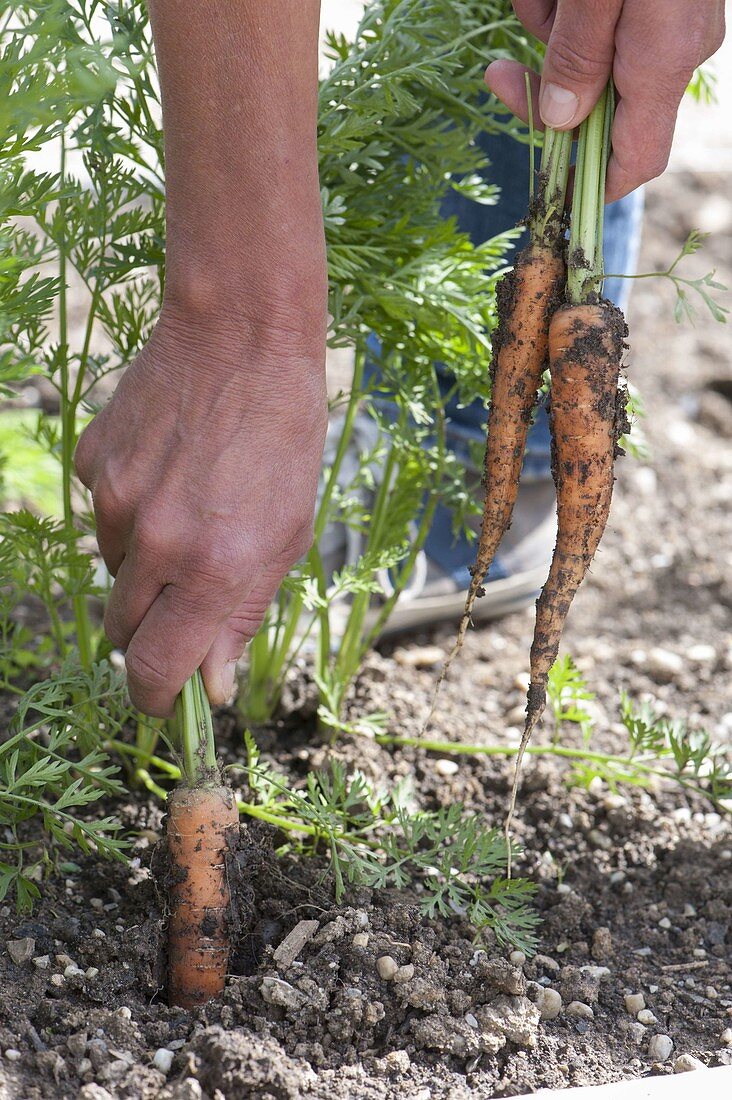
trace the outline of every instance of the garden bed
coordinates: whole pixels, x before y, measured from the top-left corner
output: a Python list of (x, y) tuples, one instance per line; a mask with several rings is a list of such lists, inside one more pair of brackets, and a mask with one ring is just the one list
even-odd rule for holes
[[(732, 1063), (729, 915), (732, 896), (732, 830), (710, 806), (675, 789), (567, 789), (561, 762), (527, 760), (515, 828), (524, 850), (516, 870), (538, 882), (539, 956), (522, 962), (486, 939), (482, 954), (464, 921), (420, 918), (413, 894), (358, 889), (337, 907), (322, 862), (272, 858), (273, 836), (266, 826), (243, 827), (241, 937), (223, 1003), (190, 1014), (167, 1007), (161, 997), (162, 916), (149, 869), (154, 842), (161, 834), (162, 805), (146, 794), (119, 811), (139, 834), (132, 868), (85, 859), (50, 880), (31, 918), (2, 909), (1, 1095), (29, 1100), (45, 1097), (222, 1097), (448, 1098), (519, 1095), (541, 1087), (597, 1083), (672, 1071), (679, 1056), (690, 1055), (708, 1066)], [(732, 415), (729, 332), (704, 318), (697, 328), (672, 329), (663, 286), (639, 282), (633, 304), (631, 375), (653, 415), (644, 427), (653, 453), (650, 464), (623, 461), (611, 521), (593, 572), (572, 610), (565, 643), (595, 693), (593, 747), (610, 753), (623, 749), (625, 734), (618, 722), (618, 691), (623, 688), (718, 736), (732, 736), (732, 529)], [(290, 682), (285, 720), (254, 732), (264, 754), (295, 781), (333, 756), (379, 783), (412, 776), (415, 804), (433, 809), (457, 800), (499, 826), (505, 811), (512, 762), (497, 758), (444, 757), (344, 736), (331, 745), (315, 735), (306, 675), (301, 672)], [(440, 739), (515, 744), (519, 735), (532, 621), (529, 611), (472, 633), (443, 693), (432, 733)], [(351, 717), (385, 709), (393, 734), (416, 735), (453, 628), (445, 626), (415, 638), (391, 641), (370, 658), (351, 695)], [(653, 185), (642, 270), (659, 267), (694, 226), (717, 219), (699, 271), (715, 263), (728, 286), (732, 210), (721, 179), (677, 175)], [(219, 743), (227, 762), (242, 758), (242, 733), (231, 713), (219, 716)], [(301, 921), (315, 921), (292, 963), (273, 952)], [(563, 1004), (556, 1018), (540, 1020), (556, 999), (539, 992), (550, 985)]]

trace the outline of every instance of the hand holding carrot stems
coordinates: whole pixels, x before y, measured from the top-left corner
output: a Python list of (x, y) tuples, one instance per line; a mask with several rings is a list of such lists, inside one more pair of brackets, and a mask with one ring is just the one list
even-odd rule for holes
[[(695, 69), (718, 49), (725, 35), (724, 0), (514, 0), (515, 12), (528, 31), (548, 45), (541, 79), (532, 73), (536, 119), (557, 130), (571, 130), (588, 116), (611, 76), (619, 98), (611, 135), (612, 149), (607, 175), (606, 201), (615, 201), (666, 170), (679, 103)], [(516, 115), (527, 121), (524, 66), (511, 60), (498, 60), (488, 66), (486, 84)]]

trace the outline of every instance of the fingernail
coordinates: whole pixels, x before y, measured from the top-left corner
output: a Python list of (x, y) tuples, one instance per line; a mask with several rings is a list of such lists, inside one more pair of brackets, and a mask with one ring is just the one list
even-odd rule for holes
[(552, 83), (546, 83), (541, 88), (539, 105), (541, 117), (545, 125), (555, 128), (569, 125), (574, 119), (577, 113), (579, 105), (579, 97), (572, 91)]
[(236, 693), (236, 660), (228, 660), (221, 670), (221, 681), (222, 695), (227, 704), (231, 704), (234, 700)]

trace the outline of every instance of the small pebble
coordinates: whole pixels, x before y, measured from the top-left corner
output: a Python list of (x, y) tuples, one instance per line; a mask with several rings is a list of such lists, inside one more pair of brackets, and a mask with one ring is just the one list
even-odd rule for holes
[(628, 1024), (627, 1033), (629, 1040), (636, 1046), (640, 1046), (647, 1033), (645, 1027), (636, 1021), (633, 1021)]
[(670, 1056), (673, 1050), (673, 1041), (668, 1035), (660, 1034), (655, 1034), (650, 1038), (648, 1049), (648, 1055), (651, 1060), (655, 1062), (665, 1062)]
[(571, 1001), (566, 1008), (566, 1015), (583, 1019), (590, 1019), (594, 1018), (594, 1013), (592, 1007), (585, 1003), (580, 1001)]
[(50, 955), (44, 955), (42, 956), (38, 956), (33, 959), (33, 965), (38, 969), (48, 969), (50, 962)]
[(455, 761), (445, 758), (437, 760), (435, 764), (435, 770), (441, 777), (449, 777), (455, 775), (459, 769), (459, 764)]
[(377, 961), (376, 966), (379, 976), (385, 981), (389, 981), (393, 979), (399, 969), (399, 965), (393, 957), (389, 956), (382, 956)]
[(132, 1018), (132, 1014), (131, 1009), (127, 1006), (124, 1005), (116, 1010), (115, 1015), (123, 1019), (129, 1020)]
[(173, 1052), (166, 1048), (159, 1048), (155, 1053), (152, 1061), (154, 1066), (164, 1074), (167, 1075), (171, 1069), (174, 1056)]
[(395, 662), (405, 667), (418, 668), (430, 668), (444, 661), (445, 657), (445, 651), (437, 645), (429, 645), (419, 646), (413, 645), (411, 646), (397, 649), (393, 655)]
[(523, 965), (526, 961), (526, 955), (522, 952), (517, 950), (512, 952), (509, 957), (509, 961), (515, 966), (519, 967)]
[(720, 1034), (720, 1040), (724, 1045), (728, 1046), (732, 1046), (732, 1028), (727, 1028)]
[(664, 917), (658, 921), (658, 927), (667, 930), (671, 929), (672, 925), (670, 920), (668, 917)]
[(537, 954), (533, 961), (539, 970), (548, 971), (554, 973), (558, 973), (560, 969), (560, 965), (555, 960), (548, 956), (541, 954)]
[(520, 691), (525, 692), (527, 691), (530, 683), (530, 674), (526, 672), (520, 672), (515, 676), (513, 683), (514, 687)]
[(562, 1010), (562, 1000), (558, 991), (550, 987), (543, 989), (543, 995), (539, 1005), (540, 1015), (542, 1019), (549, 1020), (557, 1018)]
[(353, 946), (360, 948), (364, 948), (368, 945), (369, 939), (369, 934), (365, 932), (355, 933), (352, 940)]
[(703, 664), (713, 663), (716, 659), (716, 651), (714, 647), (706, 644), (701, 643), (690, 646), (686, 651), (686, 658), (694, 663)]
[(684, 661), (680, 655), (661, 647), (654, 647), (648, 652), (646, 663), (648, 670), (663, 680), (670, 680), (683, 671)]
[(104, 905), (103, 899), (95, 897), (91, 898), (89, 904), (94, 908), (99, 910), (103, 909)]
[(637, 993), (635, 994), (629, 994), (625, 996), (624, 1000), (626, 1011), (632, 1015), (636, 1015), (646, 1007), (643, 993)]
[(9, 1061), (19, 1061), (22, 1057), (21, 1052), (15, 1048), (9, 1048), (4, 1051), (5, 1058)]
[(393, 981), (398, 984), (404, 984), (410, 982), (414, 978), (415, 968), (413, 964), (410, 963), (399, 966), (393, 976)]
[(674, 1063), (674, 1073), (681, 1073), (707, 1069), (703, 1062), (697, 1058), (687, 1053), (679, 1056)]
[(99, 968), (91, 966), (84, 972), (86, 977), (89, 979), (95, 978), (99, 973)]
[(650, 1026), (657, 1023), (657, 1019), (651, 1010), (646, 1007), (637, 1013), (637, 1018), (639, 1022), (646, 1026)]
[(470, 1013), (467, 1013), (464, 1018), (469, 1027), (475, 1030), (477, 1030), (479, 1026), (478, 1021), (474, 1015)]
[(385, 1056), (384, 1061), (389, 1071), (401, 1075), (408, 1073), (411, 1065), (409, 1054), (404, 1050), (395, 1050), (390, 1052)]
[(35, 950), (36, 942), (34, 938), (30, 937), (25, 937), (14, 940), (8, 940), (6, 943), (6, 948), (9, 955), (15, 965), (21, 965), (30, 960), (33, 956)]
[(71, 963), (65, 967), (64, 972), (64, 977), (67, 978), (84, 974), (83, 970), (75, 963)]
[(59, 973), (53, 973), (50, 978), (50, 983), (55, 986), (62, 986), (64, 981), (63, 975)]
[(67, 954), (58, 954), (55, 956), (56, 962), (59, 966), (64, 968), (70, 965), (74, 965), (73, 959)]

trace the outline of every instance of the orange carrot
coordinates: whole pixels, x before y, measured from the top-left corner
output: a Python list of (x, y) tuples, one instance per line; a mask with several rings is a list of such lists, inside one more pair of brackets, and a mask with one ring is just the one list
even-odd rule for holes
[(171, 909), (168, 932), (169, 1004), (191, 1009), (223, 993), (230, 951), (229, 925), (231, 900), (226, 867), (226, 857), (229, 841), (237, 836), (239, 819), (236, 802), (229, 788), (219, 786), (198, 788), (180, 787), (168, 796), (167, 837), (171, 883), (169, 892)]
[(626, 425), (624, 396), (618, 387), (623, 341), (628, 332), (622, 313), (607, 300), (597, 304), (565, 305), (552, 316), (549, 334), (551, 385), (550, 413), (553, 439), (553, 472), (557, 493), (558, 534), (549, 574), (537, 603), (536, 623), (530, 657), (531, 672), (525, 728), (517, 757), (514, 783), (506, 825), (507, 835), (515, 806), (517, 785), (523, 754), (532, 732), (545, 707), (549, 672), (557, 657), (564, 624), (573, 599), (593, 559), (608, 519), (614, 481), (613, 469), (619, 435)]
[(485, 502), (478, 549), (456, 642), (446, 660), (436, 685), (432, 709), (425, 724), (429, 723), (437, 696), (452, 661), (462, 648), (476, 598), (484, 594), (483, 583), (503, 536), (510, 525), (531, 417), (546, 361), (550, 318), (563, 290), (566, 274), (561, 248), (532, 243), (518, 255), (514, 269), (502, 278), (497, 287), (498, 327), (493, 337), (492, 389), (484, 467)]

